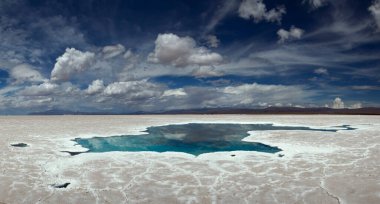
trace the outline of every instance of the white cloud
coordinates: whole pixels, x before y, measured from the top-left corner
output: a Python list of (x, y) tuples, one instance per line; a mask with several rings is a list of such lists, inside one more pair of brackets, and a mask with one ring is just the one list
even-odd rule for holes
[(125, 52), (125, 47), (122, 45), (120, 44), (116, 44), (118, 45), (111, 45), (103, 47), (102, 51), (105, 59), (107, 59), (115, 57)]
[(283, 92), (290, 90), (288, 89), (293, 87), (292, 86), (276, 85), (265, 85), (254, 83), (250, 84), (246, 84), (235, 86), (228, 86), (223, 89), (224, 93), (231, 94), (235, 94), (237, 95), (247, 93), (261, 93), (277, 91), (285, 91)]
[(310, 6), (314, 9), (320, 8), (321, 7), (327, 4), (328, 0), (305, 0), (303, 1), (309, 3)]
[(20, 95), (25, 96), (48, 96), (54, 94), (58, 87), (58, 85), (50, 82), (46, 82), (39, 85), (34, 85), (27, 87), (19, 93)]
[(277, 107), (282, 107), (284, 105), (281, 103), (275, 103), (274, 106)]
[[(57, 58), (53, 71), (51, 73), (51, 81), (56, 82), (65, 82), (70, 81), (74, 83), (89, 84), (95, 80), (100, 79), (109, 82), (129, 80), (132, 78), (132, 74), (140, 73), (142, 68), (137, 66), (138, 64), (142, 64), (138, 55), (120, 45), (108, 45), (93, 52), (85, 51), (81, 51), (74, 48), (67, 48), (65, 52), (61, 56)], [(147, 77), (139, 77), (143, 79)]]
[(213, 15), (210, 19), (209, 23), (206, 26), (204, 30), (204, 34), (205, 32), (206, 34), (213, 30), (219, 23), (221, 21), (229, 14), (234, 12), (237, 7), (239, 2), (239, 0), (224, 0), (222, 4), (218, 6), (218, 7), (213, 14)]
[(142, 80), (138, 81), (116, 82), (110, 84), (104, 89), (103, 93), (107, 96), (118, 97), (122, 97), (126, 99), (127, 100), (135, 101), (140, 100), (144, 100), (155, 97), (160, 96), (161, 96), (162, 92), (163, 92), (162, 87), (156, 84), (149, 82), (146, 80)]
[(245, 19), (252, 19), (256, 22), (259, 22), (265, 20), (269, 22), (276, 22), (280, 23), (282, 18), (282, 15), (286, 13), (286, 11), (285, 7), (280, 7), (272, 9), (268, 11), (265, 4), (264, 4), (263, 0), (244, 0), (240, 5), (238, 12), (240, 17), (244, 18)]
[(47, 81), (43, 83), (38, 85), (33, 85), (27, 86), (22, 89), (18, 88), (14, 90), (8, 90), (12, 92), (12, 94), (6, 97), (6, 107), (10, 109), (17, 111), (23, 111), (19, 113), (26, 113), (31, 112), (48, 110), (54, 107), (57, 108), (67, 110), (72, 110), (72, 106), (77, 108), (85, 106), (93, 102), (90, 100), (85, 101), (85, 96), (79, 88), (69, 82), (66, 82), (57, 84)]
[(209, 35), (206, 37), (208, 46), (215, 48), (217, 48), (219, 46), (220, 40), (214, 35)]
[(355, 86), (350, 86), (351, 89), (356, 90), (380, 90), (380, 86), (366, 85), (353, 85)]
[(303, 30), (299, 28), (294, 27), (296, 26), (292, 26), (289, 31), (282, 29), (278, 30), (277, 34), (279, 37), (279, 41), (280, 43), (284, 43), (284, 42), (289, 40), (300, 39), (304, 33), (304, 30)]
[(320, 67), (322, 68), (318, 68), (314, 70), (314, 73), (322, 75), (328, 75), (329, 73), (327, 69), (325, 68), (324, 68)]
[(182, 97), (187, 95), (187, 94), (184, 90), (183, 88), (179, 88), (177, 89), (171, 89), (164, 91), (163, 95), (161, 96), (164, 97), (172, 96), (177, 97)]
[[(40, 16), (40, 11), (34, 10), (27, 11), (23, 13), (11, 11), (16, 8), (21, 9), (17, 3), (15, 5), (1, 11), (0, 22), (0, 46), (1, 44), (0, 51), (2, 54), (0, 56), (0, 66), (9, 68), (21, 63), (33, 64), (40, 67), (46, 67), (46, 56), (49, 56), (53, 53), (55, 53), (68, 46), (78, 46), (85, 47), (89, 46), (85, 40), (84, 36), (76, 26), (76, 18), (66, 18), (60, 15), (45, 17)], [(36, 33), (40, 36), (36, 38)]]
[(173, 89), (169, 89), (166, 85), (145, 80), (115, 82), (105, 86), (102, 80), (95, 80), (85, 89), (80, 91), (79, 86), (69, 82), (59, 83), (46, 82), (39, 85), (32, 85), (20, 90), (16, 89), (6, 91), (11, 91), (15, 93), (11, 96), (7, 96), (0, 101), (5, 107), (12, 108), (20, 108), (27, 112), (29, 107), (39, 107), (33, 111), (45, 110), (55, 108), (66, 110), (71, 110), (114, 111), (118, 112), (125, 111), (144, 111), (178, 109), (213, 107), (256, 107), (265, 103), (269, 106), (278, 103), (287, 104), (291, 102), (295, 104), (303, 103), (316, 94), (313, 90), (308, 90), (302, 86), (268, 85), (254, 83), (249, 84), (222, 86), (211, 86), (197, 87), (189, 86)]
[(10, 75), (14, 80), (15, 78), (15, 83), (34, 82), (41, 82), (45, 80), (43, 76), (32, 66), (28, 64), (21, 64), (14, 67), (10, 70)]
[(39, 97), (32, 97), (32, 98), (27, 96), (27, 97), (22, 96), (20, 97), (14, 98), (13, 100), (9, 100), (8, 103), (11, 103), (12, 108), (23, 109), (29, 110), (30, 112), (32, 107), (33, 108), (32, 110), (36, 110), (36, 108), (51, 108), (50, 106), (54, 99), (50, 97), (43, 97), (45, 96)]
[(223, 76), (225, 74), (221, 71), (216, 70), (214, 67), (204, 67), (204, 66), (196, 69), (190, 74), (198, 78), (211, 77)]
[(148, 61), (167, 65), (171, 65), (177, 67), (183, 67), (195, 65), (202, 66), (206, 66), (217, 65), (223, 62), (223, 57), (219, 54), (211, 51), (204, 47), (197, 47), (195, 41), (190, 37), (180, 37), (174, 34), (169, 33), (167, 34), (159, 34), (155, 42), (155, 48), (154, 52), (150, 53), (148, 57)]
[(77, 50), (74, 48), (67, 48), (65, 52), (62, 56), (58, 57), (51, 73), (51, 79), (54, 81), (68, 81), (72, 75), (78, 73), (82, 72), (90, 67), (94, 62), (95, 58), (95, 54), (91, 52), (84, 52)]
[(350, 107), (350, 109), (358, 109), (362, 108), (362, 103), (354, 103), (356, 104), (352, 104)]
[(376, 22), (379, 32), (380, 30), (380, 0), (376, 0), (374, 1), (373, 2), (373, 3), (368, 9), (374, 18)]
[(125, 59), (129, 59), (135, 55), (133, 53), (130, 49), (126, 51), (123, 55), (123, 56)]
[(343, 102), (341, 98), (338, 97), (334, 99), (332, 107), (334, 109), (341, 109), (345, 108), (344, 102)]
[(86, 93), (90, 95), (99, 93), (103, 91), (105, 87), (103, 81), (98, 79), (99, 80), (94, 80), (88, 87), (85, 91)]
[[(228, 86), (221, 89), (223, 94), (222, 98), (224, 98), (226, 104), (233, 105), (242, 105), (245, 103), (246, 106), (249, 101), (251, 101), (250, 106), (255, 106), (265, 103), (270, 104), (295, 102), (296, 103), (304, 101), (309, 97), (314, 94), (312, 91), (307, 91), (304, 87), (300, 86), (273, 85), (270, 85), (253, 83), (251, 84), (245, 84), (234, 86)], [(256, 100), (261, 102), (253, 104), (252, 102), (256, 101)]]

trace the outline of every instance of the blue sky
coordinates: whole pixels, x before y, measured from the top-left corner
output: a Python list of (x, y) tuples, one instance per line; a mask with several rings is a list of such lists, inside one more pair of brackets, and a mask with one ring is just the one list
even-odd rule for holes
[(338, 97), (344, 101), (346, 107), (380, 106), (380, 0), (374, 0), (277, 0), (216, 0), (212, 1), (176, 0), (159, 1), (105, 0), (62, 1), (54, 0), (1, 0), (0, 8), (0, 114), (22, 114), (53, 109), (94, 112), (115, 112), (158, 111), (176, 109), (228, 107), (233, 108), (262, 108), (270, 106), (320, 107), (327, 106), (332, 107), (333, 100)]

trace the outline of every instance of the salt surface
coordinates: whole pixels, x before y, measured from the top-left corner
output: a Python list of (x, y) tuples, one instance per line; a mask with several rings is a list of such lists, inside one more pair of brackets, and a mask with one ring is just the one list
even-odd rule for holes
[[(378, 161), (380, 161), (380, 116), (285, 116), (203, 115), (167, 116), (68, 116), (0, 117), (0, 170), (0, 202), (7, 203), (137, 203), (185, 203), (190, 201), (198, 203), (338, 203), (380, 203), (380, 169)], [(92, 153), (80, 154), (73, 157), (61, 151), (87, 151), (71, 141), (75, 137), (91, 137), (95, 135), (108, 136), (126, 134), (140, 134), (146, 127), (189, 122), (222, 123), (273, 123), (277, 125), (305, 126), (323, 128), (348, 124), (359, 129), (351, 131), (325, 132), (293, 131), (268, 131), (245, 138), (247, 140), (278, 146), (283, 150), (284, 158), (275, 154), (242, 151), (209, 153), (196, 157), (185, 153), (124, 152)], [(25, 142), (29, 148), (16, 148), (9, 145), (14, 142)], [(67, 182), (71, 184), (63, 189), (52, 188), (50, 184), (61, 184)]]

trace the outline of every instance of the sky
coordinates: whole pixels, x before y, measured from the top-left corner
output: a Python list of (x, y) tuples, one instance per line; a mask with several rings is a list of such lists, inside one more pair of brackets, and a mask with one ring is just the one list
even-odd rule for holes
[(51, 110), (61, 110), (87, 112), (125, 113), (207, 108), (263, 108), (272, 106), (313, 107), (344, 107), (352, 108), (380, 106), (380, 0), (212, 0), (208, 1), (182, 0), (65, 0), (0, 0), (0, 114), (23, 114)]

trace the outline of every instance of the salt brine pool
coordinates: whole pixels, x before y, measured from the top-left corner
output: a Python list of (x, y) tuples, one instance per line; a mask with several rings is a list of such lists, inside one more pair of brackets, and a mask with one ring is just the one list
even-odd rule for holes
[(276, 126), (272, 124), (237, 124), (227, 123), (223, 124), (207, 123), (191, 123), (187, 124), (180, 124), (148, 127), (141, 135), (123, 135), (107, 137), (79, 138), (73, 140), (90, 151), (89, 152), (131, 151), (132, 152), (142, 151), (165, 152), (182, 152), (197, 155), (205, 153), (225, 151), (255, 151), (269, 153), (276, 153), (283, 150), (277, 147), (268, 145), (261, 143), (241, 141), (244, 138), (249, 136), (248, 131), (287, 130), (295, 130), (335, 132), (339, 130), (351, 130), (355, 129), (346, 125), (342, 126), (336, 126), (330, 129), (322, 129), (305, 127), (283, 126)]

